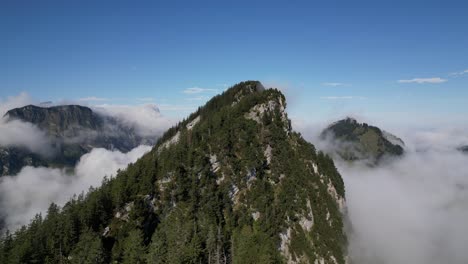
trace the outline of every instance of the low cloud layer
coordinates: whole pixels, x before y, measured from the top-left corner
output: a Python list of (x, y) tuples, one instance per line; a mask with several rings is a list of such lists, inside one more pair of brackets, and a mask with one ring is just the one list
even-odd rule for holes
[(50, 155), (53, 151), (51, 143), (45, 132), (41, 131), (38, 127), (26, 122), (22, 122), (18, 120), (7, 122), (5, 118), (1, 118), (0, 123), (0, 146), (7, 147), (23, 147), (27, 149), (32, 152), (40, 154), (44, 156)]
[[(99, 186), (104, 176), (113, 175), (119, 169), (125, 168), (129, 162), (134, 162), (145, 153), (150, 150), (151, 146), (142, 145), (126, 153), (98, 148), (83, 156), (74, 168), (61, 169), (40, 167), (25, 167), (16, 175), (4, 176), (0, 178), (0, 219), (4, 220), (7, 228), (14, 230), (24, 224), (29, 223), (30, 219), (37, 213), (46, 211), (51, 202), (63, 204), (72, 196), (88, 190), (90, 186)], [(46, 133), (33, 124), (17, 120), (9, 121), (2, 116), (10, 109), (38, 103), (25, 93), (12, 97), (0, 101), (0, 148), (9, 147), (24, 147), (33, 152), (48, 156), (54, 153), (53, 143)], [(131, 127), (140, 136), (144, 138), (154, 137), (154, 141), (166, 130), (175, 123), (175, 120), (167, 118), (161, 114), (156, 106), (151, 104), (143, 105), (110, 105), (88, 106), (99, 114), (112, 117), (125, 126)], [(97, 135), (94, 130), (79, 136), (87, 138), (65, 138), (65, 142), (81, 140)], [(104, 133), (113, 133), (111, 126)]]
[(123, 153), (119, 151), (111, 151), (104, 149), (94, 149), (89, 153), (82, 156), (79, 162), (71, 173), (64, 169), (24, 167), (17, 176), (7, 176), (0, 178), (0, 210), (5, 218), (6, 227), (11, 230), (15, 230), (22, 225), (27, 224), (33, 218), (35, 214), (40, 212), (44, 213), (52, 202), (62, 205), (74, 195), (88, 190), (90, 186), (96, 187), (100, 185), (104, 176), (108, 176), (115, 175), (117, 170), (125, 168), (129, 163), (134, 162), (145, 153), (152, 148), (149, 146), (140, 146), (127, 153)]
[(137, 133), (142, 137), (155, 136), (159, 136), (171, 126), (175, 124), (174, 120), (166, 117), (161, 114), (158, 107), (154, 103), (134, 106), (126, 105), (105, 105), (93, 106), (92, 109), (98, 113), (115, 118), (125, 125), (134, 128)]
[(18, 120), (7, 122), (7, 117), (4, 116), (8, 110), (34, 103), (34, 101), (27, 93), (22, 93), (17, 96), (9, 97), (5, 100), (0, 100), (0, 147), (11, 147), (16, 146), (23, 147), (33, 152), (45, 155), (51, 154), (52, 148), (51, 143), (45, 133), (32, 124), (24, 122)]
[(349, 210), (349, 215), (352, 222), (353, 230), (350, 234), (351, 255), (357, 263), (365, 263), (402, 264), (406, 263), (421, 264), (430, 264), (447, 263), (456, 264), (468, 263), (468, 252), (464, 249), (468, 243), (468, 227), (465, 222), (468, 217), (468, 157), (456, 151), (449, 151), (443, 152), (431, 150), (421, 152), (409, 151), (404, 158), (372, 169), (366, 166), (357, 164), (351, 166), (345, 163), (338, 163), (338, 167), (345, 180)]
[[(352, 230), (348, 230), (350, 242), (350, 255), (356, 263), (369, 264), (438, 264), (443, 263), (460, 264), (468, 263), (468, 253), (465, 248), (468, 243), (468, 226), (465, 221), (468, 217), (468, 155), (460, 153), (455, 147), (468, 143), (468, 129), (462, 127), (454, 128), (418, 129), (392, 127), (390, 131), (404, 140), (406, 144), (406, 153), (402, 158), (381, 164), (373, 169), (361, 163), (352, 164), (337, 160), (336, 164), (345, 182), (349, 217), (352, 224)], [(325, 123), (309, 125), (303, 122), (296, 122), (298, 128), (304, 136), (322, 150), (328, 148), (329, 142), (320, 141), (317, 136), (324, 127)], [(372, 125), (373, 121), (365, 120)], [(379, 124), (382, 129), (388, 128)]]
[[(4, 100), (0, 99), (0, 147), (23, 147), (34, 153), (40, 154), (44, 156), (51, 156), (54, 152), (54, 148), (51, 140), (44, 131), (41, 131), (36, 125), (18, 120), (9, 121), (4, 116), (8, 110), (31, 104), (40, 105), (37, 101), (33, 99), (26, 93), (22, 93), (16, 96), (9, 97)], [(153, 104), (131, 105), (119, 105), (105, 104), (103, 105), (89, 105), (96, 113), (114, 118), (121, 124), (134, 129), (138, 136), (145, 138), (157, 138), (161, 136), (163, 132), (176, 123), (177, 120), (167, 117), (161, 114), (157, 106)], [(71, 142), (84, 140), (84, 137), (94, 137), (97, 135), (92, 131), (83, 131), (84, 134), (74, 138), (65, 138), (65, 142)], [(120, 132), (118, 131), (113, 131), (114, 127), (109, 127), (106, 133)], [(67, 104), (79, 104), (82, 102), (68, 101)], [(55, 104), (49, 103), (48, 107)]]

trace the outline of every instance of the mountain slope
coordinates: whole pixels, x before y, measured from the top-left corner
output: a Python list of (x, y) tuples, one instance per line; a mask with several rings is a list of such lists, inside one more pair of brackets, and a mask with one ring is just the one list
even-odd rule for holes
[(5, 115), (11, 119), (19, 119), (23, 121), (32, 123), (49, 132), (49, 134), (56, 136), (64, 135), (77, 136), (80, 130), (89, 129), (96, 130), (102, 127), (102, 119), (96, 116), (90, 108), (77, 105), (65, 105), (49, 107), (42, 107), (31, 105), (22, 107), (9, 110)]
[(20, 108), (16, 108), (8, 111), (5, 115), (7, 122), (14, 120), (18, 120), (32, 124), (45, 131), (52, 144), (53, 152), (46, 156), (33, 153), (24, 148), (16, 147), (0, 148), (0, 175), (13, 175), (19, 172), (21, 168), (28, 165), (39, 166), (37, 165), (59, 167), (75, 165), (82, 155), (88, 152), (93, 148), (104, 148), (112, 150), (115, 149), (125, 152), (129, 151), (139, 145), (144, 143), (149, 144), (154, 144), (156, 137), (144, 138), (137, 134), (132, 127), (125, 126), (117, 120), (113, 118), (95, 113), (90, 108), (77, 105), (65, 105), (50, 107), (40, 107), (32, 105), (28, 105)]
[(354, 118), (348, 118), (335, 122), (325, 129), (321, 134), (321, 139), (327, 139), (332, 143), (330, 149), (332, 153), (338, 155), (345, 160), (351, 161), (356, 160), (366, 160), (370, 164), (375, 165), (384, 157), (394, 157), (403, 155), (404, 151), (404, 142), (399, 138), (374, 126), (371, 126), (365, 123), (359, 123)]
[(46, 218), (38, 216), (28, 227), (17, 232), (14, 237), (8, 236), (3, 240), (0, 253), (2, 263), (9, 261), (27, 262), (31, 260), (78, 263), (92, 259), (99, 263), (117, 262), (128, 263), (346, 263), (346, 238), (343, 228), (343, 214), (345, 207), (343, 182), (331, 159), (313, 147), (298, 134), (292, 131), (284, 109), (286, 105), (284, 96), (275, 89), (264, 90), (259, 82), (250, 81), (238, 84), (211, 100), (187, 119), (167, 131), (150, 152), (85, 197), (79, 196), (60, 209), (52, 205)]

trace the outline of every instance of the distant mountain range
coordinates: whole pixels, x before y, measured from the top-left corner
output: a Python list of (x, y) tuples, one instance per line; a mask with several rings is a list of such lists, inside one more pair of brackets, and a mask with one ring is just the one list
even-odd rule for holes
[(360, 123), (356, 120), (349, 117), (336, 122), (327, 127), (321, 134), (321, 138), (328, 140), (331, 142), (329, 150), (332, 154), (340, 156), (343, 159), (349, 161), (364, 160), (371, 165), (376, 165), (383, 157), (395, 157), (403, 155), (404, 151), (404, 142), (400, 138), (377, 127), (369, 125), (365, 123)]
[(141, 144), (155, 144), (157, 137), (141, 137), (136, 133), (134, 128), (125, 125), (117, 119), (112, 117), (96, 113), (91, 109), (87, 107), (78, 105), (65, 105), (49, 107), (42, 107), (31, 105), (22, 107), (13, 109), (8, 111), (4, 117), (9, 123), (13, 120), (18, 120), (32, 124), (44, 131), (51, 142), (53, 152), (48, 155), (41, 155), (30, 151), (21, 147), (0, 147), (0, 175), (12, 175), (18, 173), (21, 168), (25, 166), (50, 166), (55, 167), (74, 166), (81, 156), (94, 148), (105, 148), (111, 150), (117, 150), (126, 152)]

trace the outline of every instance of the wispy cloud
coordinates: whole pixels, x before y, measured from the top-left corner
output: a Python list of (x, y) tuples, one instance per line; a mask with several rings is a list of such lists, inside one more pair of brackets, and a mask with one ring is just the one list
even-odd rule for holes
[(205, 96), (197, 96), (195, 97), (185, 98), (185, 100), (190, 101), (201, 101), (206, 100), (209, 98)]
[(337, 82), (325, 82), (321, 84), (324, 86), (330, 86), (334, 87), (341, 86), (346, 86), (349, 84)]
[(467, 70), (456, 72), (451, 73), (448, 75), (453, 76), (459, 76), (463, 75), (468, 74), (468, 69), (465, 69)]
[(154, 98), (150, 97), (144, 97), (140, 98), (137, 98), (137, 101), (147, 102), (151, 102), (154, 101)]
[(323, 96), (325, 97), (320, 97), (320, 99), (333, 100), (351, 100), (355, 99), (362, 100), (367, 99), (367, 97), (359, 96)]
[(111, 99), (107, 98), (104, 98), (92, 96), (88, 97), (77, 99), (80, 101), (90, 102), (92, 101), (96, 102), (97, 101), (108, 101)]
[(160, 110), (165, 111), (185, 112), (192, 112), (192, 111), (196, 110), (197, 107), (195, 106), (184, 105), (170, 104), (160, 104), (159, 107)]
[(418, 78), (408, 79), (398, 80), (398, 83), (416, 83), (420, 84), (429, 83), (433, 84), (442, 83), (446, 82), (448, 80), (438, 77), (433, 77), (431, 78)]
[(218, 92), (218, 89), (203, 88), (195, 87), (190, 87), (192, 88), (188, 88), (184, 90), (183, 89), (183, 93), (187, 94), (191, 94), (208, 93), (214, 93)]

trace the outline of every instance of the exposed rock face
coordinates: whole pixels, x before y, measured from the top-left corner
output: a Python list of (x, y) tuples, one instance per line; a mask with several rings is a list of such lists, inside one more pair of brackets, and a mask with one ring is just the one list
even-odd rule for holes
[(338, 155), (345, 160), (351, 161), (358, 160), (363, 160), (367, 161), (369, 165), (376, 165), (383, 157), (395, 157), (403, 155), (404, 151), (404, 142), (399, 138), (374, 126), (371, 126), (365, 123), (359, 123), (354, 118), (348, 118), (338, 121), (332, 124), (323, 131), (321, 135), (321, 139), (326, 139), (331, 142), (331, 146), (329, 150), (332, 154)]
[(28, 165), (35, 166), (73, 166), (79, 159), (84, 154), (88, 152), (93, 148), (99, 147), (114, 150), (114, 149), (126, 152), (143, 143), (152, 144), (156, 143), (156, 137), (152, 137), (144, 138), (137, 135), (132, 127), (128, 127), (122, 124), (117, 120), (109, 117), (97, 114), (87, 107), (76, 105), (66, 105), (50, 107), (41, 107), (30, 105), (24, 107), (12, 109), (5, 114), (6, 121), (19, 120), (30, 123), (45, 131), (53, 146), (54, 153), (46, 157), (31, 152), (23, 148), (14, 147), (0, 148), (0, 175), (12, 175), (18, 173), (21, 168)]
[(70, 137), (77, 137), (82, 130), (100, 130), (104, 125), (103, 119), (93, 113), (91, 109), (87, 107), (76, 105), (68, 105), (49, 107), (45, 108), (32, 105), (22, 107), (9, 110), (5, 115), (10, 119), (19, 119), (23, 121), (35, 124), (40, 128), (48, 132), (48, 134), (55, 136)]
[[(276, 89), (266, 89), (257, 81), (241, 82), (212, 99), (204, 106), (164, 134), (152, 150), (126, 169), (120, 172), (78, 205), (68, 205), (70, 211), (100, 208), (90, 215), (93, 228), (106, 243), (105, 254), (108, 258), (108, 263), (119, 262), (130, 233), (139, 231), (148, 251), (147, 262), (156, 263), (346, 263), (346, 237), (344, 230), (345, 193), (343, 180), (328, 155), (316, 151), (315, 147), (292, 130), (285, 111), (286, 103), (284, 95)], [(88, 222), (84, 221), (78, 230), (86, 230)], [(63, 226), (72, 225), (67, 217)], [(71, 255), (76, 246), (70, 245)]]
[(27, 150), (23, 148), (7, 147), (3, 147), (5, 148), (0, 147), (0, 176), (5, 175), (11, 175), (16, 173), (24, 166), (46, 166), (47, 164), (41, 156), (37, 154), (31, 153)]
[[(233, 93), (234, 102), (225, 102), (227, 106), (219, 105), (215, 113), (201, 111), (194, 114), (167, 135), (157, 146), (157, 156), (161, 158), (173, 155), (174, 151), (190, 149), (190, 145), (196, 137), (203, 139), (199, 148), (209, 150), (205, 155), (210, 176), (214, 177), (216, 189), (224, 190), (232, 205), (234, 215), (249, 215), (252, 222), (260, 226), (268, 226), (268, 222), (277, 221), (271, 238), (284, 261), (288, 263), (345, 263), (346, 255), (343, 225), (343, 214), (346, 208), (343, 183), (331, 160), (322, 154), (317, 154), (313, 146), (303, 140), (300, 135), (292, 131), (285, 109), (286, 104), (284, 96), (277, 90), (257, 89), (258, 83), (247, 82), (237, 86), (225, 93)], [(179, 181), (175, 173), (157, 182), (161, 186), (162, 196), (170, 196), (171, 190), (170, 185)], [(194, 173), (201, 182), (208, 179), (198, 172), (205, 170), (201, 167), (186, 168)], [(230, 131), (232, 136), (220, 134), (219, 130)], [(271, 216), (272, 209), (282, 216), (278, 218)], [(237, 114), (243, 115), (244, 119), (229, 119)], [(218, 103), (215, 98), (206, 105)], [(334, 249), (327, 248), (327, 244), (334, 244)], [(268, 193), (263, 193), (264, 188), (269, 189)], [(212, 124), (218, 120), (222, 124)], [(179, 203), (171, 201), (172, 206)], [(231, 245), (235, 251), (237, 246)], [(241, 226), (246, 224), (236, 222)]]

